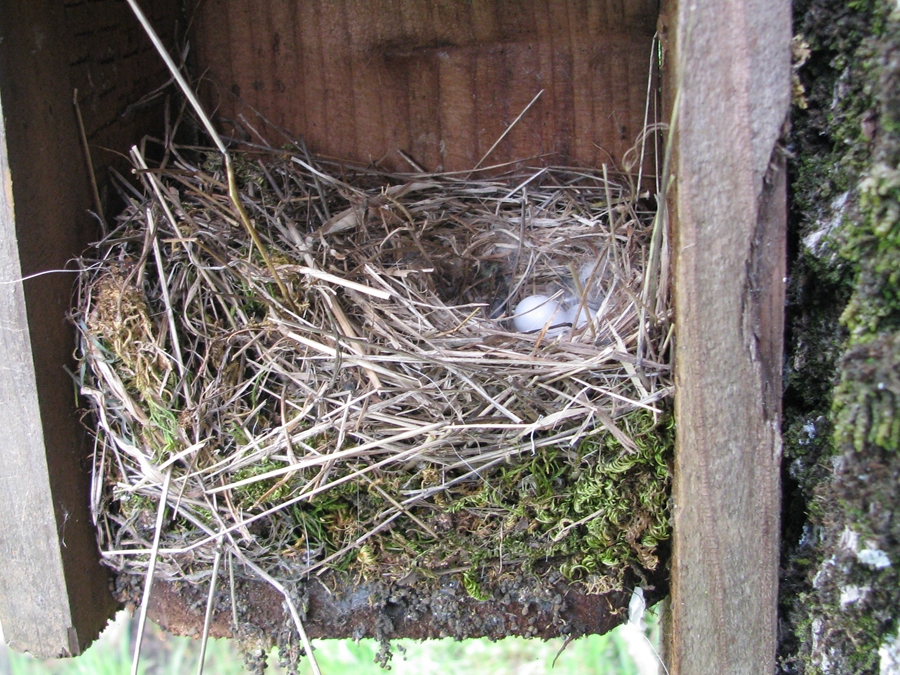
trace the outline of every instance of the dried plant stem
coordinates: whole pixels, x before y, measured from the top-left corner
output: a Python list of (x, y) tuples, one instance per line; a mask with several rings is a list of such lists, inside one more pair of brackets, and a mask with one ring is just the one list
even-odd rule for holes
[(158, 505), (153, 542), (150, 552), (150, 557), (144, 582), (144, 588), (136, 634), (136, 639), (131, 670), (131, 675), (137, 675), (138, 671), (142, 643), (146, 622), (154, 576), (157, 563), (164, 517), (172, 473), (170, 468), (165, 474)]
[(217, 584), (222, 555), (222, 548), (220, 544), (216, 549), (210, 581), (209, 593), (208, 594), (200, 645), (200, 651), (198, 659), (198, 668), (197, 675), (202, 675), (204, 667), (205, 655), (208, 641)]
[(528, 111), (537, 101), (544, 92), (542, 88), (504, 131), (474, 167), (472, 171), (479, 169), (496, 148), (511, 131)]
[(236, 184), (232, 160), (230, 154), (223, 151), (226, 165), (228, 185), (228, 192), (234, 207), (237, 212), (241, 222), (256, 247), (279, 289), (282, 297), (292, 311), (298, 311), (293, 299), (273, 264), (270, 257), (244, 207), (240, 199)]
[(128, 0), (128, 4), (158, 53), (165, 63), (176, 82), (188, 100), (200, 119), (209, 135), (224, 157), (228, 154), (224, 144), (215, 129), (178, 67), (172, 59), (165, 47), (140, 7), (136, 0)]
[(84, 153), (88, 171), (88, 175), (91, 185), (92, 195), (97, 216), (104, 228), (106, 225), (106, 221), (98, 188), (92, 158), (78, 98), (78, 90), (76, 87), (73, 94), (73, 104), (75, 109), (81, 142)]
[(214, 126), (179, 69), (169, 54), (138, 4), (136, 0), (127, 0), (130, 7), (181, 90), (200, 119), (209, 135), (222, 155), (226, 166), (229, 197), (240, 221), (253, 241), (275, 281), (285, 301), (292, 310), (296, 311), (293, 301), (280, 277), (272, 264), (267, 252), (260, 239), (257, 231), (241, 203), (235, 180), (232, 159)]

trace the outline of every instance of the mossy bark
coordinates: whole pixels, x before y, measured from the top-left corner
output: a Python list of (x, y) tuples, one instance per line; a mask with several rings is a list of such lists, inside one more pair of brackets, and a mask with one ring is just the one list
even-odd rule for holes
[(900, 437), (900, 111), (900, 7), (896, 2), (808, 0), (795, 3), (796, 80), (791, 143), (791, 189), (792, 266), (790, 274), (784, 427), (785, 447), (785, 506), (781, 619), (780, 670), (786, 673), (900, 673), (897, 608), (900, 604)]

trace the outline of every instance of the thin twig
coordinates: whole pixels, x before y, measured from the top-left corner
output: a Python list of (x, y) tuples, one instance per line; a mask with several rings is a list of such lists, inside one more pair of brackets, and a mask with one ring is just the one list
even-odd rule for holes
[(542, 88), (506, 129), (474, 167), (473, 171), (478, 170), (487, 159), (527, 112), (537, 101), (544, 92)]
[(287, 589), (277, 580), (247, 558), (240, 550), (232, 537), (228, 535), (235, 549), (237, 555), (252, 571), (283, 595), (286, 605), (293, 620), (310, 663), (314, 675), (321, 675), (314, 651), (298, 611)]
[(139, 665), (141, 649), (149, 606), (155, 570), (157, 564), (164, 517), (172, 472), (170, 468), (165, 474), (158, 505), (153, 542), (145, 578), (144, 588), (136, 633), (136, 639), (131, 670), (131, 675), (137, 675)]
[(214, 603), (219, 571), (222, 555), (222, 550), (221, 545), (216, 547), (216, 553), (214, 558), (209, 590), (204, 618), (204, 623), (201, 638), (197, 675), (202, 675), (204, 666), (205, 657), (212, 617)]
[(106, 221), (100, 197), (89, 145), (78, 99), (78, 90), (76, 87), (73, 94), (73, 99), (80, 136), (87, 166), (89, 179), (91, 184), (92, 194), (97, 215), (104, 228), (106, 227)]

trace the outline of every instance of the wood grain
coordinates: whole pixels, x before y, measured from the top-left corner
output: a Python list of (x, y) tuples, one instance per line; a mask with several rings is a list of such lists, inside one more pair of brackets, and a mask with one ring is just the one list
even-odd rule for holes
[[(74, 209), (88, 207), (88, 201), (74, 199), (75, 182), (60, 175), (60, 163), (68, 152), (81, 168), (76, 136), (66, 140), (63, 119), (71, 109), (61, 97), (37, 91), (36, 81), (51, 77), (59, 64), (51, 60), (46, 18), (38, 20), (19, 9), (1, 8), (5, 28), (18, 19), (21, 33), (3, 35), (2, 103), (6, 129), (0, 164), (4, 185), (2, 204), (2, 306), (0, 310), (2, 345), (8, 371), (0, 381), (0, 418), (5, 437), (0, 504), (3, 524), (0, 533), (0, 614), (6, 639), (13, 648), (47, 656), (78, 653), (83, 641), (70, 599), (65, 563), (71, 564), (73, 588), (99, 590), (98, 596), (80, 617), (97, 630), (104, 620), (94, 609), (104, 607), (105, 575), (85, 569), (98, 563), (84, 497), (88, 493), (79, 460), (84, 450), (76, 425), (70, 382), (62, 368), (73, 342), (66, 340), (65, 318), (71, 293), (71, 279), (47, 277), (24, 284), (14, 283), (22, 274), (65, 266), (67, 244), (72, 247), (78, 231), (63, 220)], [(27, 72), (29, 81), (15, 76)], [(54, 444), (66, 436), (69, 443)], [(28, 108), (18, 107), (30, 99)]]
[[(335, 593), (313, 579), (306, 588), (308, 604), (303, 625), (312, 639), (358, 639), (362, 637), (384, 639), (435, 639), (448, 636), (485, 637), (495, 640), (511, 636), (529, 636), (544, 639), (559, 637), (559, 620), (564, 620), (571, 635), (607, 633), (627, 619), (625, 610), (631, 597), (629, 591), (613, 591), (601, 594), (586, 594), (582, 588), (570, 587), (564, 582), (546, 588), (542, 598), (534, 598), (524, 606), (522, 602), (478, 601), (465, 594), (456, 581), (448, 579), (442, 587), (426, 592), (421, 586), (409, 588), (409, 596), (398, 586), (399, 598), (382, 606), (377, 599), (383, 595), (384, 587), (361, 580)], [(156, 581), (148, 610), (151, 620), (173, 633), (196, 636), (204, 620), (206, 590), (172, 582)], [(283, 630), (285, 616), (282, 596), (264, 581), (241, 581), (236, 589), (237, 603), (246, 613), (246, 620), (263, 633), (274, 636)], [(209, 634), (215, 637), (235, 637), (230, 607), (220, 607), (213, 615)], [(665, 570), (661, 568), (648, 578), (647, 601), (655, 604), (667, 591)], [(637, 577), (631, 577), (625, 583), (637, 583)], [(415, 611), (408, 609), (410, 600), (415, 604)]]
[(673, 674), (769, 673), (774, 671), (780, 511), (780, 413), (785, 254), (786, 197), (784, 163), (777, 146), (790, 103), (790, 3), (752, 0), (698, 0), (665, 9), (677, 27), (671, 83), (679, 89), (675, 132), (674, 189), (669, 199), (675, 216), (677, 345), (676, 352), (676, 405), (678, 432), (674, 487), (674, 539), (671, 604), (670, 669)]
[[(69, 608), (61, 555), (57, 544), (57, 521), (55, 517), (44, 450), (36, 382), (22, 285), (12, 282), (21, 276), (15, 229), (15, 215), (5, 132), (0, 123), (0, 174), (4, 177), (0, 198), (0, 313), (4, 324), (0, 333), (0, 347), (4, 356), (3, 375), (0, 379), (0, 408), (5, 441), (0, 474), (0, 511), (3, 517), (3, 526), (0, 530), (0, 558), (2, 565), (0, 576), (0, 613), (6, 638), (14, 647), (32, 647), (36, 644), (49, 643), (71, 650), (69, 639)], [(23, 634), (30, 634), (35, 642), (22, 641)], [(48, 545), (35, 547), (35, 541)], [(30, 536), (22, 536), (25, 529)]]
[[(545, 155), (545, 162), (592, 166), (619, 164), (643, 126), (652, 39), (657, 19), (657, 0), (521, 0), (315, 0), (301, 3), (279, 0), (266, 3), (264, 11), (253, 0), (206, 0), (197, 5), (193, 37), (197, 55), (196, 71), (205, 73), (204, 98), (224, 122), (242, 115), (274, 145), (286, 139), (260, 122), (254, 111), (293, 136), (303, 136), (313, 151), (359, 162), (378, 162), (386, 168), (409, 170), (396, 151), (405, 151), (428, 170), (464, 170), (472, 168), (541, 89), (544, 94), (488, 159), (488, 164)], [(246, 123), (241, 131), (258, 142)]]
[[(0, 380), (0, 423), (5, 439), (0, 471), (0, 615), (6, 639), (13, 648), (46, 657), (77, 654), (97, 636), (115, 606), (108, 591), (108, 575), (100, 565), (88, 505), (91, 446), (78, 419), (71, 375), (74, 336), (67, 318), (71, 306), (74, 274), (52, 274), (16, 283), (23, 275), (66, 268), (97, 235), (96, 224), (87, 211), (93, 207), (72, 101), (74, 85), (81, 89), (85, 122), (100, 172), (115, 155), (98, 152), (97, 143), (123, 151), (161, 120), (159, 108), (124, 117), (128, 105), (165, 81), (161, 67), (150, 67), (139, 34), (124, 24), (123, 4), (112, 0), (70, 0), (66, 2), (0, 0), (0, 82), (4, 131), (0, 162), (0, 277), (0, 348), (5, 356), (6, 373)], [(175, 0), (147, 3), (159, 17)]]

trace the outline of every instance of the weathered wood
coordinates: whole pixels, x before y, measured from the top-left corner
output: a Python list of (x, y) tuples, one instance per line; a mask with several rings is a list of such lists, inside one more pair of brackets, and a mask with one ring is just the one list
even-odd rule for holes
[[(79, 237), (84, 237), (84, 219), (76, 213), (89, 207), (89, 201), (78, 198), (78, 188), (85, 179), (72, 171), (82, 166), (74, 124), (70, 121), (71, 93), (44, 87), (63, 70), (55, 22), (61, 20), (60, 11), (49, 3), (1, 3), (0, 13), (3, 17), (0, 84), (5, 122), (4, 157), (0, 165), (4, 186), (2, 206), (2, 305), (0, 309), (0, 338), (8, 369), (0, 384), (0, 423), (5, 441), (0, 472), (3, 488), (0, 492), (0, 615), (6, 639), (13, 648), (47, 656), (77, 654), (103, 624), (110, 606), (104, 575), (99, 568), (86, 504), (87, 485), (80, 459), (87, 451), (76, 428), (71, 382), (62, 368), (72, 350), (65, 320), (71, 294), (71, 278), (59, 275), (16, 284), (23, 274), (64, 267)], [(69, 595), (81, 597), (82, 605), (75, 608)]]
[[(4, 120), (0, 155), (0, 346), (5, 356), (5, 374), (0, 380), (0, 425), (5, 439), (0, 468), (0, 622), (11, 648), (41, 656), (76, 655), (99, 633), (113, 609), (106, 572), (99, 564), (93, 527), (88, 510), (90, 444), (77, 418), (72, 380), (64, 368), (72, 367), (73, 333), (67, 319), (72, 296), (73, 274), (52, 274), (20, 282), (16, 280), (34, 273), (65, 268), (97, 233), (88, 211), (93, 205), (72, 103), (73, 83), (81, 86), (87, 131), (91, 139), (123, 150), (145, 132), (150, 114), (159, 126), (159, 109), (122, 119), (125, 105), (166, 80), (156, 60), (148, 68), (149, 47), (138, 44), (138, 31), (115, 33), (116, 17), (122, 17), (122, 2), (66, 2), (0, 0), (0, 96)], [(100, 169), (109, 162), (109, 154), (95, 158)], [(159, 0), (154, 7), (174, 6), (173, 0)]]
[[(526, 603), (519, 601), (476, 600), (470, 597), (455, 579), (447, 579), (441, 588), (424, 592), (414, 583), (408, 586), (396, 585), (392, 591), (395, 597), (386, 602), (384, 586), (362, 581), (344, 588), (337, 593), (314, 581), (307, 585), (308, 600), (304, 625), (310, 638), (343, 639), (364, 637), (430, 639), (451, 636), (502, 638), (510, 636), (526, 636), (547, 639), (559, 636), (561, 618), (572, 636), (606, 633), (623, 623), (631, 594), (628, 590), (589, 595), (563, 581), (547, 588), (549, 592)], [(203, 625), (206, 591), (175, 582), (155, 582), (148, 614), (158, 624), (173, 633), (196, 636)], [(285, 615), (282, 596), (264, 581), (242, 581), (236, 588), (237, 605), (246, 611), (246, 620), (253, 628), (273, 637), (283, 630)], [(213, 612), (210, 634), (215, 637), (233, 637), (241, 632), (233, 625), (230, 605), (225, 604)], [(666, 573), (662, 566), (648, 580), (647, 601), (654, 604), (667, 593)], [(628, 583), (638, 582), (635, 576)]]
[[(657, 0), (503, 0), (322, 0), (266, 3), (266, 12), (254, 0), (205, 0), (197, 8), (195, 38), (198, 72), (205, 73), (204, 95), (208, 106), (223, 117), (237, 120), (240, 114), (278, 146), (286, 140), (257, 119), (254, 110), (290, 133), (303, 136), (313, 151), (359, 162), (380, 161), (383, 167), (411, 170), (396, 152), (403, 150), (428, 170), (470, 170), (540, 90), (545, 92), (489, 158), (487, 164), (516, 160), (546, 153), (548, 162), (587, 166), (618, 165), (643, 127), (649, 67), (658, 8)], [(256, 142), (248, 125), (242, 128)]]
[[(53, 652), (78, 652), (77, 645), (71, 645), (69, 629), (71, 622), (47, 465), (43, 450), (43, 436), (23, 288), (16, 280), (21, 276), (15, 228), (15, 215), (4, 127), (0, 123), (0, 175), (4, 176), (0, 196), (0, 317), (2, 321), (0, 345), (5, 361), (0, 386), (0, 405), (4, 444), (0, 474), (0, 512), (4, 515), (0, 531), (0, 615), (7, 640), (15, 646), (33, 648), (43, 643), (57, 645)], [(30, 633), (35, 641), (21, 637)]]
[(790, 104), (790, 2), (753, 0), (692, 0), (665, 8), (677, 29), (669, 63), (674, 69), (669, 83), (679, 89), (674, 132), (673, 191), (670, 196), (675, 232), (677, 337), (676, 368), (678, 440), (674, 486), (674, 540), (669, 655), (672, 674), (773, 673), (776, 638), (780, 493), (780, 415), (786, 203), (784, 163), (776, 147)]

